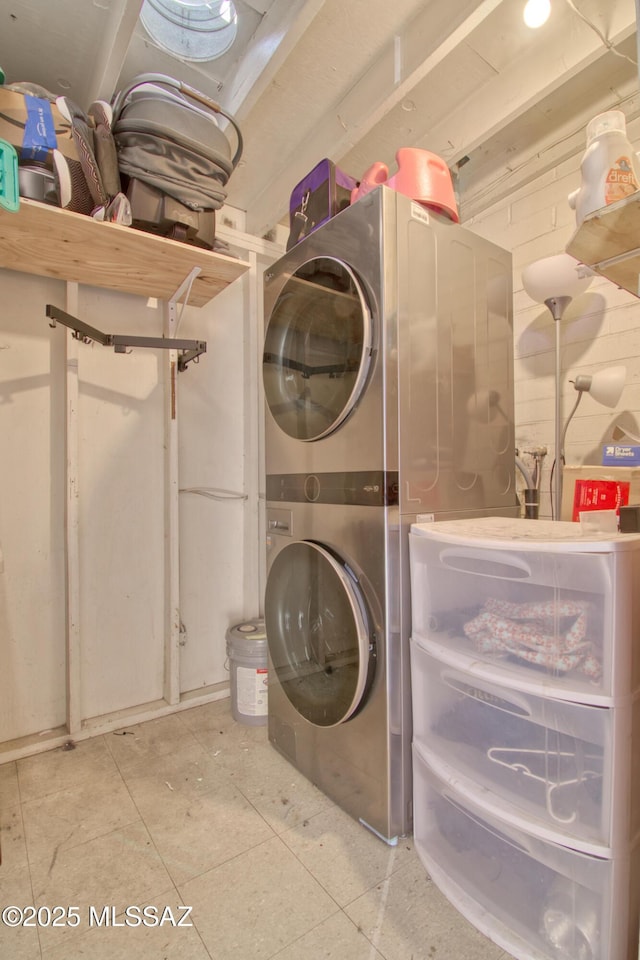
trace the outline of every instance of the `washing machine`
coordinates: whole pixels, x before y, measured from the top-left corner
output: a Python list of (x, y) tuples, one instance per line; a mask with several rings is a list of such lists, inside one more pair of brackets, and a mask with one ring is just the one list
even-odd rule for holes
[(516, 516), (511, 254), (383, 185), (333, 218), (289, 251), (264, 274), (264, 362), (267, 574), (264, 607), (269, 653), (269, 739), (279, 751), (331, 798), (390, 844), (411, 831), (411, 699), (409, 662), (410, 606), (408, 534), (411, 522), (488, 514)]

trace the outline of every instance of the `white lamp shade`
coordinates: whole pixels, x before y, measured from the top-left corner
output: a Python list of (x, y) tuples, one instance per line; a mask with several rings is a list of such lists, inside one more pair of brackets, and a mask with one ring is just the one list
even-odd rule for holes
[(591, 380), (591, 384), (588, 390), (591, 397), (599, 403), (603, 405), (611, 408), (615, 407), (620, 399), (626, 380), (626, 368), (623, 366), (619, 366), (601, 370), (592, 375)]
[(532, 300), (539, 303), (544, 303), (550, 299), (562, 297), (574, 298), (586, 290), (591, 283), (592, 275), (583, 276), (579, 274), (585, 270), (575, 259), (567, 254), (560, 254), (533, 262), (523, 269), (522, 280), (525, 291)]

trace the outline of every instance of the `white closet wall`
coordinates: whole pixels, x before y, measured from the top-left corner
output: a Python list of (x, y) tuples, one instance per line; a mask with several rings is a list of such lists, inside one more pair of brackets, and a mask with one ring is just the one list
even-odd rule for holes
[(0, 548), (4, 560), (0, 580), (0, 739), (9, 740), (63, 724), (66, 716), (65, 673), (64, 478), (64, 341), (48, 328), (43, 304), (59, 295), (62, 284), (5, 271), (0, 274), (1, 308), (0, 315)]
[[(170, 478), (167, 468), (167, 412), (173, 402), (166, 382), (170, 351), (136, 348), (124, 354), (99, 344), (78, 342), (62, 324), (52, 330), (44, 312), (50, 302), (105, 333), (161, 337), (165, 305), (134, 296), (0, 269), (0, 435), (3, 444), (0, 483), (0, 762), (229, 693), (224, 633), (231, 624), (259, 614), (262, 600), (262, 527), (261, 410), (257, 360), (262, 333), (261, 274), (280, 249), (238, 233), (250, 270), (201, 308), (177, 306), (179, 338), (206, 340), (207, 352), (176, 376), (177, 493), (179, 586), (177, 656), (172, 648), (168, 557)], [(177, 676), (168, 682), (171, 659)]]

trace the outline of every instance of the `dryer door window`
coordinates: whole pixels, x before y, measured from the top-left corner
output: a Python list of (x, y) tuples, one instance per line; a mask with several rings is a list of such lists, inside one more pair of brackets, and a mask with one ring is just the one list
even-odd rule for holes
[(265, 624), (272, 667), (282, 688), (298, 713), (315, 725), (329, 727), (344, 722), (358, 709), (368, 688), (374, 657), (363, 599), (356, 581), (346, 567), (330, 552), (315, 542), (299, 541), (285, 546), (276, 557), (271, 567), (267, 581), (265, 600)]
[(283, 431), (295, 439), (311, 441), (327, 436), (341, 424), (356, 404), (365, 383), (372, 349), (372, 329), (371, 318), (360, 283), (349, 267), (337, 259), (325, 257), (312, 259), (297, 269), (284, 285), (268, 320), (263, 357), (263, 377), (266, 401), (274, 418)]

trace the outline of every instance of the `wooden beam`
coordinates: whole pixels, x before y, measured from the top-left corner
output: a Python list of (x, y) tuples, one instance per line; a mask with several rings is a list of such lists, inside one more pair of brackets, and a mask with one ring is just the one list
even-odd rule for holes
[[(414, 145), (441, 154), (450, 163), (454, 163), (489, 139), (604, 56), (610, 56), (608, 48), (603, 45), (597, 34), (580, 19), (576, 17), (570, 44), (562, 33), (557, 33), (549, 42), (531, 47), (528, 55), (519, 57), (509, 68), (491, 79), (455, 110), (419, 138)], [(635, 32), (634, 0), (620, 0), (612, 7), (609, 40), (614, 46), (622, 42)]]
[(221, 105), (240, 120), (246, 116), (270, 83), (278, 69), (309, 26), (324, 4), (326, 0), (274, 0), (246, 50), (230, 72), (233, 79), (227, 90), (223, 89), (219, 99)]
[(116, 89), (120, 75), (133, 34), (138, 23), (143, 0), (114, 0), (110, 8), (107, 27), (100, 45), (100, 55), (94, 66), (87, 87), (85, 108), (98, 99), (110, 100)]

